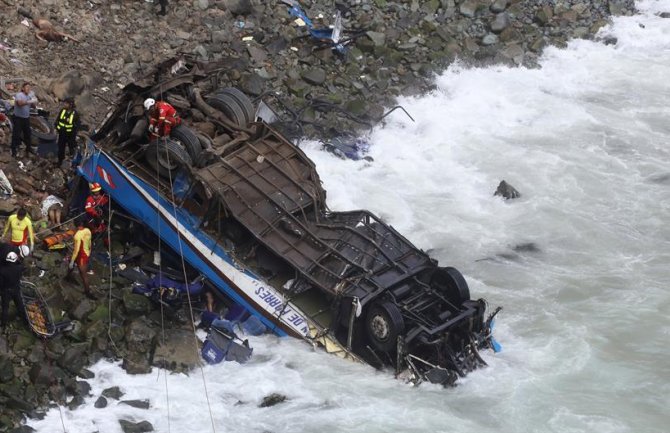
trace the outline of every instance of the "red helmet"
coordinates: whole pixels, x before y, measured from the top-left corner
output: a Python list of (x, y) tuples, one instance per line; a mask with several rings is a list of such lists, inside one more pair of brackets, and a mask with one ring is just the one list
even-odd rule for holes
[(96, 182), (89, 184), (91, 192), (97, 192), (101, 191), (101, 185), (98, 183)]

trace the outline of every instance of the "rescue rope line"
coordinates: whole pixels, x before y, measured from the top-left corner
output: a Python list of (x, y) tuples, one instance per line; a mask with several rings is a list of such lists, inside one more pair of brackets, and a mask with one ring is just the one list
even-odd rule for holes
[[(157, 217), (158, 249), (159, 254), (158, 263), (159, 275), (162, 282), (162, 262), (161, 258), (162, 246), (160, 216), (158, 211), (156, 215)], [(164, 306), (162, 301), (163, 295), (162, 287), (159, 286), (161, 321), (161, 343), (165, 344), (164, 308)], [(170, 404), (168, 380), (167, 373), (165, 373), (164, 380), (166, 395), (167, 413), (168, 433), (171, 431), (170, 411)], [(160, 191), (161, 187), (161, 181), (159, 171), (159, 164), (156, 164), (156, 178), (158, 183), (158, 187), (157, 191)], [(160, 369), (159, 374), (160, 376)]]
[[(180, 223), (177, 218), (177, 210), (175, 201), (174, 188), (171, 170), (168, 170), (168, 175), (170, 187), (171, 201), (174, 219), (177, 225), (176, 230), (178, 241), (179, 251), (184, 279), (187, 288), (186, 293), (189, 306), (189, 311), (194, 339), (194, 346), (197, 359), (200, 360), (200, 354), (198, 344), (199, 341), (196, 332), (192, 301), (188, 287), (189, 283), (186, 271), (186, 264), (184, 259), (181, 233), (178, 227)], [(216, 433), (215, 425), (208, 391), (206, 378), (204, 373), (204, 369), (201, 362), (197, 362), (201, 373), (211, 424), (213, 433)], [(170, 157), (169, 152), (166, 151), (166, 157), (169, 168), (170, 166)], [(167, 138), (163, 137), (164, 143), (167, 141)]]
[(107, 241), (109, 273), (109, 285), (108, 308), (108, 327), (107, 332), (108, 338), (117, 355), (119, 351), (114, 341), (111, 333), (112, 325), (112, 307), (113, 275), (113, 271), (111, 255), (111, 227), (113, 212), (111, 207), (112, 203), (112, 199), (108, 195), (108, 212), (109, 218), (107, 224)]

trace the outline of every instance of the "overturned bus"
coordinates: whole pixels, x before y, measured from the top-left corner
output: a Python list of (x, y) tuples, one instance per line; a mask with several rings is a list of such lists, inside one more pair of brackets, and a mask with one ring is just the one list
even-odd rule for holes
[[(218, 73), (230, 67), (225, 61), (205, 63), (178, 58), (161, 63), (146, 78), (125, 87), (117, 102), (90, 140), (78, 172), (90, 182), (99, 182), (115, 203), (144, 224), (203, 276), (226, 298), (245, 307), (277, 335), (298, 337), (339, 356), (394, 370), (396, 374), (414, 382), (426, 380), (447, 385), (485, 363), (478, 351), (494, 347), (490, 324), (495, 313), (487, 315), (485, 300), (472, 300), (465, 280), (457, 269), (442, 266), (369, 211), (331, 212), (326, 205), (326, 195), (312, 160), (271, 126), (257, 118), (251, 100), (236, 88), (219, 88)], [(178, 109), (184, 122), (166, 139), (149, 141), (143, 100), (150, 97), (168, 102)]]

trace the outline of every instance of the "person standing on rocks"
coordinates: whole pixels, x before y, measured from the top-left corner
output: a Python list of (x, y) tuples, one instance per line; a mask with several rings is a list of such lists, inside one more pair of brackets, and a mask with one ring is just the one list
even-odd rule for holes
[(19, 92), (14, 95), (14, 110), (12, 118), (13, 126), (11, 146), (12, 157), (16, 158), (21, 140), (22, 138), (26, 146), (26, 155), (32, 153), (31, 148), (30, 112), (30, 107), (35, 105), (38, 101), (31, 89), (30, 83), (24, 82)]
[(64, 106), (60, 111), (55, 121), (55, 128), (58, 134), (58, 167), (62, 166), (62, 164), (65, 158), (65, 147), (67, 143), (70, 156), (72, 157), (75, 155), (76, 147), (76, 139), (78, 130), (80, 126), (80, 118), (79, 114), (75, 108), (74, 98), (69, 97), (64, 100)]
[(10, 241), (12, 245), (17, 246), (26, 245), (30, 240), (30, 251), (34, 250), (34, 235), (32, 223), (25, 208), (21, 207), (15, 214), (10, 215), (5, 225), (2, 237), (3, 239), (11, 230)]
[(181, 120), (175, 108), (165, 101), (156, 101), (152, 98), (149, 98), (144, 101), (144, 106), (149, 115), (149, 125), (150, 141), (169, 136), (173, 128), (181, 124)]
[(74, 236), (74, 249), (68, 266), (68, 270), (65, 276), (66, 279), (69, 278), (76, 265), (81, 277), (85, 295), (92, 299), (96, 299), (96, 297), (92, 292), (89, 285), (87, 276), (88, 272), (89, 260), (91, 253), (92, 234), (90, 229), (86, 227), (85, 220), (82, 216), (77, 219), (77, 230)]
[(19, 247), (3, 244), (0, 247), (0, 291), (1, 303), (0, 326), (4, 331), (8, 322), (8, 313), (10, 300), (14, 301), (18, 313), (26, 320), (24, 312), (23, 302), (20, 293), (20, 283), (25, 268), (22, 262), (25, 257), (29, 254), (29, 250), (27, 246), (23, 245)]
[(166, 9), (168, 4), (168, 0), (159, 0), (158, 2), (161, 8), (159, 12), (158, 11), (158, 15), (164, 16), (167, 14), (167, 10)]

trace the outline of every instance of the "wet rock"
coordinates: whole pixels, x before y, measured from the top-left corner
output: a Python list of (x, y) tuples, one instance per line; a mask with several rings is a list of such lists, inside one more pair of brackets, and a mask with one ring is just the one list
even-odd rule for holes
[(136, 423), (126, 420), (118, 420), (124, 433), (143, 433), (150, 432), (154, 431), (153, 425), (147, 421), (143, 421)]
[(8, 382), (14, 378), (14, 367), (9, 357), (0, 354), (0, 383), (4, 383)]
[(123, 294), (123, 303), (125, 311), (130, 315), (134, 315), (138, 316), (147, 314), (151, 309), (151, 304), (149, 299), (145, 296), (128, 292)]
[(128, 374), (149, 374), (152, 370), (151, 366), (147, 358), (134, 355), (133, 356), (125, 357), (122, 363), (122, 367), (126, 372)]
[(320, 85), (324, 83), (326, 79), (326, 73), (323, 69), (319, 68), (313, 68), (306, 70), (301, 73), (303, 80), (310, 84), (315, 85)]
[(513, 251), (515, 252), (522, 253), (524, 252), (535, 253), (541, 252), (541, 250), (536, 244), (532, 242), (527, 242), (529, 243), (524, 243), (518, 244), (513, 247)]
[(75, 343), (68, 347), (63, 355), (59, 358), (57, 362), (60, 367), (76, 375), (86, 365), (88, 360), (86, 355), (88, 347), (88, 343)]
[(36, 432), (36, 430), (29, 426), (25, 426), (25, 425), (13, 429), (8, 432), (11, 433), (31, 433)]
[(96, 304), (92, 301), (88, 299), (82, 299), (78, 304), (72, 311), (72, 317), (76, 319), (81, 321), (87, 318), (89, 314), (91, 314), (96, 308)]
[(102, 396), (109, 398), (116, 399), (114, 400), (119, 400), (124, 394), (117, 385), (106, 389), (102, 391)]
[(670, 18), (670, 12), (663, 12), (659, 14), (659, 17), (664, 18)]
[(287, 397), (281, 394), (275, 393), (273, 393), (263, 398), (262, 402), (260, 403), (258, 407), (262, 408), (267, 407), (271, 407), (287, 400)]
[(58, 367), (54, 365), (49, 365), (45, 362), (40, 364), (34, 364), (29, 371), (29, 377), (32, 384), (36, 385), (45, 386), (50, 385), (60, 378), (66, 377), (66, 374)]
[(507, 181), (502, 180), (495, 191), (494, 196), (501, 196), (505, 199), (514, 199), (520, 197), (521, 195), (515, 188), (506, 182)]
[(102, 396), (101, 396), (95, 401), (94, 406), (96, 408), (103, 408), (107, 407), (108, 403), (106, 398)]
[(160, 342), (156, 347), (153, 358), (153, 365), (164, 368), (167, 368), (173, 371), (187, 371), (200, 364), (200, 353), (199, 348), (195, 344), (193, 333), (189, 330), (179, 329), (172, 331), (165, 336), (165, 340)]
[(73, 397), (71, 401), (67, 404), (69, 410), (74, 410), (84, 404), (85, 400), (82, 396), (77, 395)]
[(95, 376), (95, 374), (91, 371), (85, 368), (82, 368), (78, 374), (79, 377), (89, 380), (94, 378)]
[(149, 400), (124, 400), (119, 403), (120, 404), (124, 404), (135, 408), (142, 409), (148, 409), (150, 408), (150, 404)]

